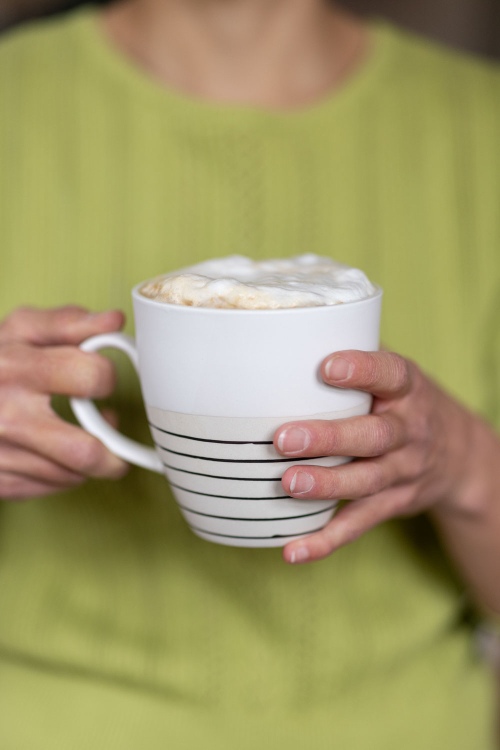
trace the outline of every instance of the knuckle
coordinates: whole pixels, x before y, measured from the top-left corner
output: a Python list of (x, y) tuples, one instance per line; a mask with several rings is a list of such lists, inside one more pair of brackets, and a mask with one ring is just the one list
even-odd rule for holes
[(367, 471), (366, 484), (366, 495), (371, 496), (381, 491), (384, 487), (386, 483), (385, 471), (383, 469), (381, 465), (378, 461), (373, 461), (366, 464), (370, 471)]
[(19, 418), (19, 411), (17, 405), (17, 400), (13, 397), (11, 393), (7, 393), (5, 398), (0, 398), (0, 439), (14, 439), (19, 433), (19, 427), (22, 422)]
[(31, 378), (36, 388), (42, 392), (48, 393), (52, 391), (52, 385), (54, 378), (54, 372), (59, 372), (61, 368), (54, 363), (53, 358), (46, 349), (33, 347), (30, 352), (30, 365), (28, 369), (31, 374)]
[(379, 376), (379, 367), (377, 354), (368, 353), (364, 362), (364, 368), (363, 379), (366, 380), (367, 385), (370, 387), (374, 385), (378, 382)]
[(98, 439), (84, 433), (82, 433), (80, 439), (74, 441), (70, 452), (69, 459), (72, 469), (86, 476), (91, 476), (98, 471), (104, 460), (106, 449)]
[(322, 559), (327, 557), (335, 550), (335, 545), (327, 539), (321, 539), (316, 543), (315, 552), (315, 559)]
[(35, 344), (43, 344), (48, 339), (55, 339), (60, 343), (64, 341), (66, 336), (66, 329), (89, 314), (85, 308), (73, 305), (68, 305), (63, 307), (51, 308), (42, 308), (31, 306), (20, 306), (8, 314), (0, 323), (0, 340), (7, 341), (12, 340), (29, 341)]
[(416, 481), (420, 480), (433, 472), (435, 468), (435, 457), (423, 451), (420, 451), (417, 457), (413, 476)]
[(72, 488), (80, 485), (85, 481), (85, 477), (60, 465), (55, 463), (50, 459), (44, 458), (33, 465), (33, 471), (40, 480), (44, 482), (58, 487), (62, 490)]
[(46, 480), (58, 487), (61, 491), (65, 490), (74, 489), (85, 483), (87, 477), (73, 473), (69, 474), (59, 473), (52, 476), (48, 476)]
[(338, 523), (337, 521), (335, 528), (330, 524), (314, 538), (314, 555), (315, 559), (321, 559), (326, 557), (332, 553), (336, 546), (336, 534)]
[(397, 388), (401, 390), (407, 388), (412, 379), (413, 370), (414, 366), (412, 362), (397, 354), (392, 354), (391, 357), (392, 375)]
[(27, 495), (23, 488), (24, 483), (21, 477), (15, 476), (16, 475), (0, 474), (0, 498), (7, 500), (15, 500), (24, 499)]
[(410, 430), (410, 436), (413, 444), (421, 453), (427, 453), (427, 449), (430, 437), (433, 433), (433, 428), (424, 414), (417, 414), (411, 423)]
[(112, 362), (105, 357), (96, 354), (97, 360), (97, 366), (99, 385), (102, 390), (104, 395), (110, 395), (116, 386), (116, 371)]
[(415, 485), (408, 485), (400, 489), (393, 501), (392, 510), (392, 514), (395, 516), (401, 516), (401, 517), (414, 515), (414, 507), (418, 499), (418, 491)]
[(109, 467), (106, 475), (110, 479), (114, 479), (118, 480), (124, 478), (128, 473), (130, 469), (130, 465), (129, 464), (114, 457), (114, 461)]
[(343, 525), (343, 530), (342, 539), (344, 544), (349, 544), (357, 540), (365, 530), (352, 522), (351, 523)]
[(26, 331), (30, 328), (30, 324), (34, 313), (35, 313), (35, 308), (30, 306), (20, 306), (7, 315), (3, 320), (0, 326), (0, 334), (9, 338), (22, 338)]
[(379, 455), (386, 452), (394, 443), (395, 435), (395, 428), (391, 421), (383, 417), (374, 417), (371, 422), (373, 451), (374, 455)]
[(340, 540), (341, 546), (352, 543), (360, 537), (365, 529), (351, 517), (350, 520), (338, 518), (334, 527), (332, 524), (332, 538), (328, 540), (328, 547), (332, 549), (336, 548)]
[(308, 466), (308, 472), (313, 476), (313, 486), (309, 491), (309, 497), (313, 491), (314, 499), (333, 499), (337, 497), (339, 488), (339, 481), (335, 474), (330, 467), (316, 466)]
[(88, 353), (82, 354), (78, 352), (81, 357), (78, 369), (78, 387), (80, 395), (85, 398), (96, 398), (108, 396), (112, 393), (116, 384), (116, 374), (115, 369), (110, 360), (96, 353)]
[(29, 354), (27, 346), (18, 342), (10, 342), (0, 345), (0, 384), (7, 385), (12, 383), (19, 384), (20, 366), (28, 358)]
[(405, 460), (400, 469), (401, 478), (406, 482), (414, 482), (425, 475), (431, 469), (434, 459), (418, 446), (412, 446), (412, 449), (405, 452)]
[(59, 342), (69, 344), (74, 343), (74, 337), (72, 334), (76, 326), (88, 316), (88, 311), (84, 308), (74, 305), (68, 305), (61, 307), (53, 308), (47, 311), (47, 326), (57, 332), (57, 338)]
[(319, 453), (331, 456), (337, 455), (341, 448), (342, 444), (342, 434), (345, 429), (345, 425), (338, 423), (343, 420), (337, 420), (337, 425), (333, 422), (322, 425), (315, 435)]
[(65, 305), (53, 309), (52, 312), (61, 318), (61, 322), (71, 322), (83, 316), (88, 316), (88, 310), (82, 306), (74, 305)]

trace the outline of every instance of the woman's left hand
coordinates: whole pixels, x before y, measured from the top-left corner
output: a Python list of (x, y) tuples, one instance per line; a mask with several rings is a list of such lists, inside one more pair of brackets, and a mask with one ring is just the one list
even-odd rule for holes
[(394, 517), (413, 515), (435, 507), (451, 513), (467, 513), (471, 430), (477, 418), (422, 373), (415, 364), (393, 353), (379, 352), (346, 351), (331, 355), (322, 362), (321, 372), (324, 381), (331, 386), (361, 390), (373, 394), (373, 406), (370, 415), (337, 420), (318, 420), (287, 423), (277, 430), (273, 444), (284, 457), (312, 457), (328, 455), (351, 456), (357, 460), (332, 468), (301, 465), (287, 469), (282, 479), (284, 490), (294, 498), (350, 500), (322, 530), (303, 539), (290, 542), (284, 549), (284, 560), (293, 563), (318, 560), (357, 538), (378, 524)]

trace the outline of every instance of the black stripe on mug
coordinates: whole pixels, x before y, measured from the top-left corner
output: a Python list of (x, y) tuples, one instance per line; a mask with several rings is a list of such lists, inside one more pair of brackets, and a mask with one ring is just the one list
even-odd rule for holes
[(261, 478), (243, 477), (227, 477), (223, 476), (215, 475), (192, 471), (175, 467), (163, 462), (163, 465), (168, 469), (177, 471), (188, 474), (210, 478), (234, 481), (262, 481), (281, 482), (281, 476), (276, 478), (272, 477)]
[(188, 512), (200, 516), (225, 520), (230, 520), (253, 523), (254, 522), (276, 522), (294, 520), (310, 517), (322, 514), (334, 509), (336, 505), (336, 503), (318, 511), (297, 515), (283, 517), (263, 518), (252, 518), (240, 517), (224, 516), (196, 511), (181, 505), (179, 507)]
[(190, 526), (193, 530), (209, 536), (237, 539), (265, 539), (286, 538), (288, 537), (295, 538), (312, 534), (324, 528), (324, 526), (321, 526), (315, 529), (309, 530), (305, 532), (282, 534), (276, 534), (265, 536), (249, 536), (225, 534), (208, 531), (190, 524)]
[(270, 500), (291, 499), (289, 495), (281, 496), (252, 497), (242, 496), (228, 496), (224, 495), (201, 492), (183, 487), (170, 481), (169, 482), (170, 486), (179, 490), (193, 494), (208, 497), (218, 498), (222, 499), (241, 500), (261, 501)]
[(211, 439), (187, 435), (172, 432), (159, 427), (149, 421), (150, 427), (168, 435), (175, 437), (196, 441), (210, 443), (215, 443), (231, 445), (272, 445), (274, 441), (232, 441)]
[[(299, 458), (290, 458), (268, 459), (230, 459), (209, 457), (198, 455), (187, 454), (167, 448), (157, 443), (154, 443), (157, 447), (166, 452), (179, 456), (199, 460), (228, 463), (257, 464), (280, 463), (293, 463), (303, 461), (309, 461), (313, 459), (311, 457)], [(328, 458), (328, 456), (315, 456), (314, 459), (323, 459)]]

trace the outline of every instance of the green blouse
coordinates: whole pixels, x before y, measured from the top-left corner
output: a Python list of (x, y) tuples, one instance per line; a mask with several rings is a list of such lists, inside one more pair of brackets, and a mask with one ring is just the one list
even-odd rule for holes
[[(447, 51), (381, 23), (374, 23), (371, 60), (339, 91), (315, 106), (288, 114), (196, 101), (169, 91), (130, 64), (104, 38), (90, 6), (56, 20), (26, 26), (4, 37), (0, 46), (0, 313), (22, 304), (52, 306), (76, 302), (92, 309), (123, 308), (130, 314), (129, 289), (139, 280), (210, 257), (240, 252), (260, 259), (315, 251), (362, 268), (385, 289), (383, 343), (412, 358), (457, 397), (496, 421), (499, 402), (500, 74), (493, 65)], [(489, 672), (478, 656), (467, 616), (467, 598), (436, 546), (425, 519), (387, 523), (319, 563), (296, 567), (284, 565), (279, 550), (250, 550), (220, 546), (197, 539), (181, 520), (164, 479), (137, 468), (120, 482), (91, 481), (79, 489), (42, 500), (0, 504), (0, 746), (8, 750), (138, 750), (240, 748), (372, 750), (490, 750), (491, 697)], [(137, 383), (127, 364), (119, 360), (120, 384), (114, 399), (129, 433), (144, 440), (144, 420)]]

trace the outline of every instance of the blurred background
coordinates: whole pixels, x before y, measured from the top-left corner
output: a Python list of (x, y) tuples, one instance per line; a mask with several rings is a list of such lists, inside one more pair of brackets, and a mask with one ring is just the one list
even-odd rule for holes
[[(492, 57), (500, 58), (500, 0), (340, 0), (345, 7), (362, 14), (384, 17), (413, 30), (451, 45)], [(4, 29), (29, 18), (63, 11), (83, 4), (82, 0), (0, 0), (0, 30)], [(99, 0), (103, 3), (109, 0)]]

